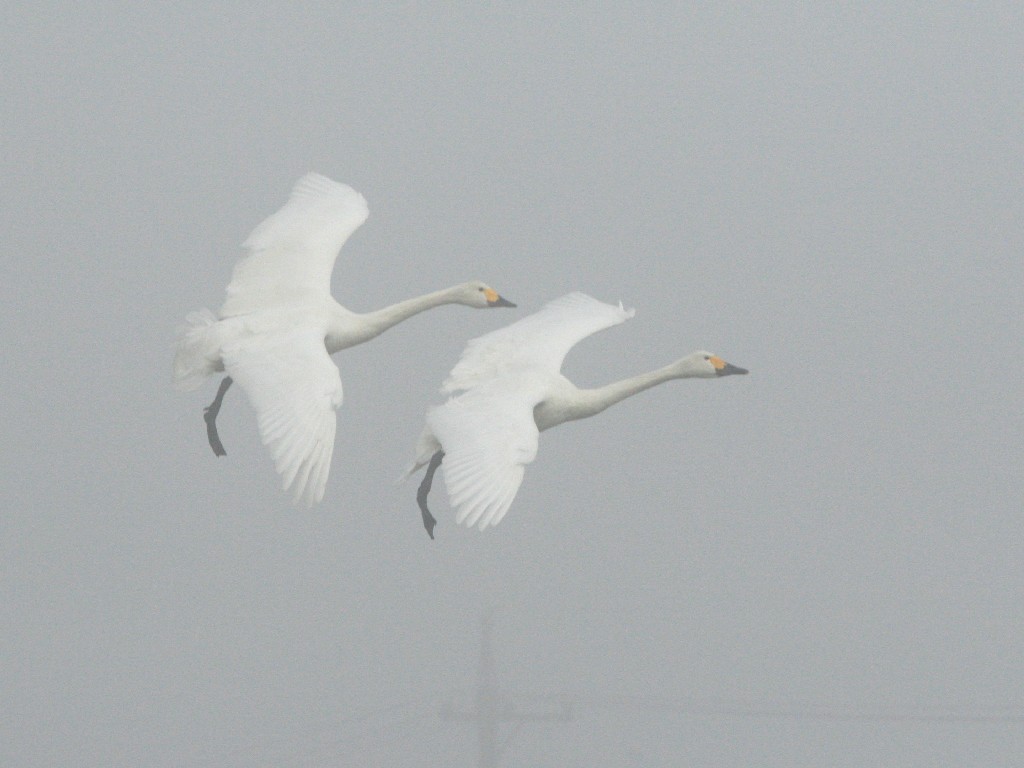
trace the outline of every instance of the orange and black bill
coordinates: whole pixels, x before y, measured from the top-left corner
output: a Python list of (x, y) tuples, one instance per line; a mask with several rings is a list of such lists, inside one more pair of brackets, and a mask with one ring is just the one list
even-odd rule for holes
[(485, 292), (488, 306), (493, 308), (504, 307), (515, 308), (517, 305), (500, 296), (495, 290), (487, 288)]
[(749, 374), (748, 370), (731, 364), (726, 362), (717, 356), (714, 356), (709, 359), (716, 370), (716, 376), (723, 376), (741, 374)]

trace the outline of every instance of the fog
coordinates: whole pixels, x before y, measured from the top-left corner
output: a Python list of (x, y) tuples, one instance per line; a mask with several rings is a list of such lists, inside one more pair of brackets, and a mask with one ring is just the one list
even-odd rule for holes
[[(1020, 72), (1024, 20), (1016, 4), (945, 2), (898, 10), (887, 4), (783, 3), (775, 7), (594, 4), (575, 11), (546, 4), (248, 5), (21, 4), (1, 30), (2, 148), (3, 505), (0, 568), (0, 763), (11, 766), (483, 766), (477, 707), (484, 620), (490, 616), (493, 683), (507, 719), (497, 726), (499, 764), (513, 766), (1007, 766), (1024, 752), (1024, 665), (1021, 656), (1024, 270), (1024, 150)], [(312, 511), (289, 503), (240, 389), (230, 391), (218, 421), (227, 457), (212, 455), (201, 417), (217, 386), (181, 395), (169, 383), (174, 329), (192, 309), (219, 307), (242, 241), (310, 169), (352, 185), (367, 197), (371, 214), (337, 259), (332, 292), (343, 305), (361, 312), (468, 279), (483, 279), (520, 307), (510, 311), (439, 307), (335, 357), (346, 389), (326, 498)], [(499, 526), (484, 532), (457, 526), (439, 482), (432, 495), (437, 541), (425, 536), (412, 482), (394, 482), (412, 458), (426, 411), (467, 340), (514, 320), (573, 289), (637, 309), (635, 318), (578, 344), (562, 369), (579, 386), (597, 386), (706, 348), (752, 372), (720, 381), (671, 381), (590, 419), (546, 432), (514, 505)]]

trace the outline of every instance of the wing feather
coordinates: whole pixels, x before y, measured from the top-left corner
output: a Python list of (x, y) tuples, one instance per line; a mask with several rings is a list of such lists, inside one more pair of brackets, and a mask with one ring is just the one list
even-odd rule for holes
[(470, 526), (479, 523), (481, 528), (506, 513), (523, 481), (525, 466), (535, 459), (538, 443), (538, 431), (532, 416), (538, 393), (497, 386), (476, 388), (428, 411), (427, 425), (446, 453), (442, 468), (451, 506), (456, 510), (456, 522)]
[(236, 263), (220, 315), (229, 317), (283, 303), (322, 300), (329, 298), (331, 273), (339, 250), (348, 238), (368, 217), (368, 208), (364, 198), (352, 188), (315, 173), (308, 173), (296, 183), (286, 204), (258, 225), (242, 245), (250, 252)]
[(294, 498), (311, 506), (322, 499), (327, 481), (336, 433), (336, 410), (341, 404), (343, 396), (340, 373), (325, 350), (322, 334), (313, 328), (298, 328), (285, 332), (248, 337), (224, 348), (225, 370), (246, 392), (256, 412), (261, 438), (270, 451), (285, 490), (292, 490)]
[(516, 322), (470, 341), (442, 387), (442, 392), (447, 393), (470, 389), (500, 376), (505, 372), (515, 372), (535, 368), (557, 374), (566, 355), (575, 344), (592, 334), (623, 322), (634, 315), (634, 310), (602, 302), (580, 292), (574, 292), (552, 301), (539, 311)]
[(505, 487), (497, 498), (495, 503), (491, 507), (488, 514), (481, 520), (480, 529), (482, 530), (489, 526), (495, 525), (499, 522), (510, 507), (516, 493), (518, 489), (518, 485), (514, 485), (510, 482), (507, 482)]

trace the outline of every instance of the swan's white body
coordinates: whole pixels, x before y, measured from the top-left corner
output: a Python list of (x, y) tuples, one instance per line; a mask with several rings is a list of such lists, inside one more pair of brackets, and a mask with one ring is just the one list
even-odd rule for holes
[[(709, 378), (748, 371), (728, 364), (708, 352), (698, 351), (662, 368), (595, 389), (580, 389), (559, 372), (567, 352), (584, 337), (632, 318), (634, 311), (601, 302), (581, 293), (571, 293), (548, 304), (539, 312), (471, 341), (440, 391), (453, 395), (446, 403), (429, 409), (417, 449), (417, 458), (406, 474), (411, 475), (442, 450), (445, 483), (458, 523), (483, 529), (499, 523), (511, 505), (524, 476), (525, 466), (535, 460), (540, 432), (568, 421), (589, 417), (641, 391), (671, 379), (698, 377)], [(433, 529), (424, 507), (424, 521), (429, 533)]]
[(335, 411), (343, 400), (341, 376), (329, 355), (369, 340), (408, 317), (438, 305), (458, 303), (475, 307), (512, 306), (482, 282), (470, 282), (364, 314), (352, 313), (334, 300), (329, 289), (332, 269), (341, 246), (366, 219), (369, 210), (363, 197), (352, 188), (311, 172), (297, 182), (287, 203), (256, 227), (243, 244), (249, 253), (236, 264), (219, 314), (204, 310), (189, 315), (176, 348), (174, 363), (174, 383), (180, 390), (194, 390), (210, 375), (223, 370), (244, 388), (257, 414), (261, 439), (270, 450), (286, 491), (292, 487), (295, 498), (311, 504), (321, 501), (325, 490), (336, 431)]

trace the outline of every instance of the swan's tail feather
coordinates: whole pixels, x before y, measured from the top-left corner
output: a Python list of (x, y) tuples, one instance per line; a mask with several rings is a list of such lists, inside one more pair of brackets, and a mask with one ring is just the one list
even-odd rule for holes
[(189, 391), (198, 388), (208, 376), (222, 369), (219, 364), (219, 345), (212, 331), (218, 319), (209, 309), (203, 309), (187, 315), (185, 323), (177, 329), (179, 337), (175, 345), (175, 355), (173, 365), (173, 378), (175, 388), (181, 391)]
[(395, 484), (401, 484), (423, 467), (426, 464), (414, 461), (406, 467), (406, 468), (399, 477), (395, 479)]
[(443, 448), (428, 427), (425, 427), (418, 440), (416, 451), (416, 458), (406, 469), (399, 478), (396, 479), (396, 483), (402, 483), (429, 463), (434, 454)]

